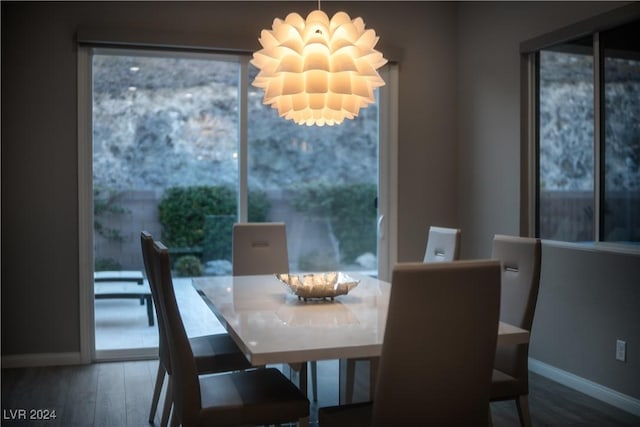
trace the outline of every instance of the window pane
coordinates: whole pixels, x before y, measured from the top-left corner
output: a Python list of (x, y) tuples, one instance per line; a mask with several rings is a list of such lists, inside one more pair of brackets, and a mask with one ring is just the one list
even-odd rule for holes
[(594, 188), (594, 114), (593, 57), (589, 39), (575, 44), (559, 46), (551, 50), (540, 51), (539, 72), (539, 222), (538, 234), (541, 238), (576, 242), (593, 240)]
[[(376, 202), (378, 185), (378, 105), (374, 104), (361, 110), (356, 120), (346, 120), (338, 126), (301, 126), (278, 116), (277, 111), (262, 104), (263, 91), (250, 85), (248, 113), (248, 177), (249, 221), (281, 221), (286, 223), (290, 266), (291, 271), (357, 270), (373, 274), (377, 272)], [(250, 67), (249, 82), (253, 81), (257, 69)]]
[[(213, 269), (231, 273), (231, 229), (225, 215), (236, 215), (238, 170), (236, 154), (238, 141), (238, 63), (170, 53), (152, 53), (125, 51), (108, 51), (93, 56), (93, 168), (95, 270), (115, 271), (120, 270), (143, 271), (139, 232), (146, 229), (169, 247), (173, 263), (176, 289), (191, 290), (190, 281), (185, 279)], [(120, 300), (100, 299), (95, 302), (96, 348), (100, 350), (154, 346), (157, 342), (157, 328), (148, 327), (146, 310), (136, 299)], [(200, 333), (210, 333), (208, 322), (200, 322)], [(122, 333), (121, 325), (128, 328), (127, 333)], [(229, 249), (219, 246), (228, 241)]]
[(640, 242), (640, 50), (638, 44), (639, 24), (637, 22), (604, 34), (602, 38), (605, 47), (604, 72), (605, 120), (604, 187), (603, 240), (618, 242)]
[(206, 244), (215, 238), (208, 235), (217, 228), (210, 216), (236, 215), (238, 170), (236, 151), (238, 143), (238, 95), (239, 63), (200, 58), (139, 53), (130, 55), (95, 55), (93, 62), (94, 95), (93, 108), (93, 174), (96, 205), (95, 256), (98, 269), (107, 260), (108, 268), (139, 269), (142, 265), (139, 243), (139, 231), (144, 228), (168, 246), (176, 264), (182, 256), (194, 255), (205, 266), (209, 260), (227, 259)]

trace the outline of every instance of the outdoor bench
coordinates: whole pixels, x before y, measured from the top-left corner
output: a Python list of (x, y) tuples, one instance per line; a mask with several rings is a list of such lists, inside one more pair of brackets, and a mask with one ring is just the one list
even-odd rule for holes
[[(98, 271), (94, 273), (94, 291), (95, 299), (139, 299), (142, 306), (146, 302), (148, 321), (149, 326), (154, 326), (153, 304), (150, 289), (148, 284), (144, 282), (144, 277), (140, 271)], [(130, 283), (135, 283), (134, 287)]]

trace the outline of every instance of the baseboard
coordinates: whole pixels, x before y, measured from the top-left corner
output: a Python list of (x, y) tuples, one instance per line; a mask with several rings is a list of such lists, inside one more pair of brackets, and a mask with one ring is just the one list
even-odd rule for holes
[(624, 394), (568, 372), (532, 358), (529, 358), (529, 370), (575, 390), (635, 415), (640, 417), (640, 400)]
[(42, 367), (49, 366), (72, 365), (82, 364), (81, 356), (80, 352), (69, 352), (67, 353), (41, 353), (17, 355), (3, 355), (1, 358), (1, 362), (2, 368)]
[(100, 362), (127, 361), (152, 360), (158, 359), (158, 349), (157, 348), (147, 348), (125, 349), (101, 350), (96, 350), (95, 355), (95, 361)]

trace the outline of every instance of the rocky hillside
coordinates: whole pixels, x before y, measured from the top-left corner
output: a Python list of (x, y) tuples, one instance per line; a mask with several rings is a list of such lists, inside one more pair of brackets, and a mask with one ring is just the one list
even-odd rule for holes
[[(150, 57), (120, 57), (103, 55), (94, 57), (94, 179), (97, 186), (117, 190), (137, 188), (158, 190), (177, 185), (234, 185), (237, 180), (238, 112), (238, 83), (239, 63), (192, 59), (169, 59)], [(252, 87), (249, 92), (249, 146), (250, 186), (260, 189), (287, 188), (301, 183), (319, 181), (338, 183), (349, 182), (364, 182), (373, 183), (377, 181), (377, 107), (373, 106), (362, 110), (359, 118), (339, 126), (318, 128), (295, 125), (278, 117), (276, 111), (262, 105), (262, 93)]]
[[(592, 57), (584, 55), (573, 55), (543, 52), (541, 61), (540, 96), (541, 185), (547, 190), (587, 190), (593, 188), (594, 93)], [(606, 185), (609, 191), (640, 191), (640, 61), (608, 58), (605, 64), (606, 83), (605, 88), (605, 113), (606, 133), (605, 137)]]

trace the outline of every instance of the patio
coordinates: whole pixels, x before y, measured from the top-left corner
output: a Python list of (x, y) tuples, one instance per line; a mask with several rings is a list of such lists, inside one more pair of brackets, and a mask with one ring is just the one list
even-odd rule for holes
[[(153, 322), (157, 325), (149, 327), (148, 323), (146, 306), (141, 305), (138, 299), (101, 299), (95, 301), (95, 328), (96, 350), (114, 350), (158, 347), (158, 336), (157, 321)], [(192, 336), (220, 333), (226, 331), (191, 285), (191, 278), (174, 278), (174, 288), (187, 333)], [(130, 286), (137, 286), (133, 282)]]

